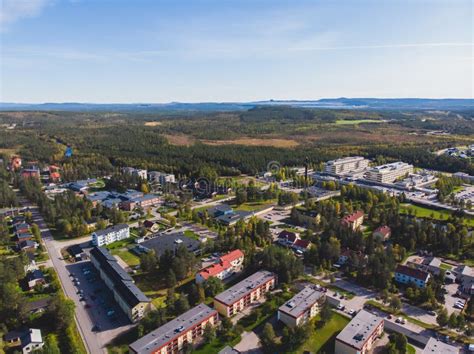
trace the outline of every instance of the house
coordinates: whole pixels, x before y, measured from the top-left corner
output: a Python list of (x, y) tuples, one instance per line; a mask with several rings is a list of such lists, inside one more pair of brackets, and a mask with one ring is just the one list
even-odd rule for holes
[(311, 242), (308, 240), (297, 239), (291, 247), (292, 249), (298, 253), (302, 253), (307, 251), (309, 250), (311, 246)]
[(20, 347), (23, 354), (30, 353), (34, 351), (39, 350), (44, 346), (40, 329), (24, 329), (26, 330), (12, 331), (7, 333), (4, 337), (5, 342), (12, 347)]
[(135, 285), (133, 280), (129, 275), (118, 263), (117, 259), (109, 253), (107, 249), (100, 247), (94, 247), (90, 253), (90, 258), (93, 265), (97, 270), (102, 280), (112, 293), (115, 300), (124, 313), (126, 314), (132, 323), (135, 323), (144, 317), (151, 307), (151, 300)]
[(13, 230), (16, 233), (28, 233), (29, 231), (30, 226), (26, 222), (22, 222), (14, 225)]
[(457, 271), (457, 280), (460, 282), (461, 286), (460, 285), (461, 291), (465, 294), (470, 295), (474, 295), (474, 268), (464, 265), (465, 266), (460, 266)]
[(424, 288), (427, 284), (430, 278), (430, 274), (422, 270), (398, 264), (395, 270), (395, 281), (399, 283), (405, 284), (409, 284), (413, 283), (420, 288)]
[(361, 309), (357, 314), (336, 337), (335, 348), (335, 354), (355, 354), (370, 353), (372, 350), (377, 339), (382, 336), (384, 328), (384, 319)]
[(276, 276), (274, 273), (267, 271), (259, 271), (214, 297), (214, 307), (222, 316), (230, 317), (242, 311), (249, 306), (254, 303), (265, 300), (265, 294), (274, 288), (277, 280)]
[(203, 269), (196, 274), (196, 283), (203, 283), (211, 277), (216, 277), (222, 280), (226, 279), (235, 273), (240, 272), (242, 269), (244, 259), (244, 255), (241, 250), (237, 249), (228, 253), (224, 255), (219, 258), (217, 263), (211, 265)]
[(325, 293), (312, 286), (307, 286), (290, 300), (289, 300), (278, 309), (277, 318), (288, 326), (291, 327), (296, 327), (304, 324), (319, 313), (320, 309), (325, 301)]
[(92, 244), (100, 247), (104, 245), (107, 245), (113, 242), (125, 239), (130, 237), (130, 227), (126, 224), (118, 224), (111, 227), (107, 228), (103, 230), (98, 230), (92, 233)]
[(284, 230), (282, 230), (278, 235), (278, 240), (277, 242), (285, 246), (290, 246), (294, 245), (295, 242), (300, 239), (298, 233), (290, 231)]
[(349, 215), (344, 216), (341, 221), (341, 225), (354, 231), (358, 230), (359, 228), (362, 224), (364, 220), (364, 212), (359, 210)]
[(34, 236), (29, 231), (22, 233), (23, 232), (17, 233), (15, 233), (15, 238), (17, 241), (17, 243), (21, 243), (20, 242), (29, 240), (33, 239)]
[(345, 249), (340, 255), (338, 259), (338, 260), (335, 265), (339, 265), (340, 266), (345, 265), (350, 258), (350, 257), (352, 253), (353, 252), (349, 249)]
[(52, 298), (48, 297), (47, 298), (43, 298), (38, 300), (26, 302), (26, 310), (31, 314), (41, 313), (45, 311), (48, 307), (51, 300), (51, 299)]
[(430, 337), (422, 352), (422, 354), (459, 354), (459, 350), (460, 349), (455, 346), (440, 341), (433, 337)]
[(78, 261), (82, 260), (85, 255), (85, 254), (82, 248), (79, 244), (74, 244), (76, 245), (72, 245), (67, 248), (68, 253), (77, 261)]
[(204, 330), (207, 326), (216, 327), (219, 320), (218, 312), (204, 304), (200, 304), (146, 335), (129, 345), (129, 349), (130, 353), (143, 354), (147, 354), (151, 353), (158, 354), (181, 353), (185, 345), (199, 342), (204, 333)]
[(20, 251), (29, 252), (35, 252), (35, 251), (38, 247), (39, 246), (37, 242), (30, 240), (23, 240), (18, 243), (17, 246)]
[(373, 233), (373, 236), (383, 241), (385, 241), (389, 239), (391, 235), (391, 230), (389, 226), (386, 225), (378, 227)]
[(45, 276), (44, 275), (42, 271), (38, 269), (32, 271), (27, 274), (26, 279), (28, 286), (30, 290), (34, 288), (37, 285), (42, 285), (46, 284)]
[(154, 233), (154, 232), (158, 232), (160, 228), (159, 224), (153, 221), (147, 220), (145, 220), (143, 224), (144, 227), (148, 230)]

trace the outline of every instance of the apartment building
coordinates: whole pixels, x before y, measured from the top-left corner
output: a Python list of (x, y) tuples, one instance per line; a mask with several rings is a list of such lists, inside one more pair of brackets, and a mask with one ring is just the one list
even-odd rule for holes
[(341, 221), (341, 224), (345, 227), (349, 228), (354, 231), (356, 231), (363, 224), (364, 218), (364, 212), (360, 210), (357, 211), (349, 215), (344, 216)]
[(362, 309), (347, 325), (338, 335), (336, 338), (335, 347), (335, 354), (365, 354), (371, 352), (376, 341), (382, 334), (384, 329), (384, 320), (380, 317), (372, 314)]
[(422, 354), (459, 354), (460, 350), (457, 347), (440, 341), (435, 338), (431, 337), (428, 341), (422, 352)]
[(130, 227), (126, 224), (118, 224), (111, 227), (107, 228), (103, 230), (98, 230), (92, 233), (92, 244), (99, 247), (110, 244), (110, 243), (124, 239), (129, 238), (130, 236)]
[(277, 279), (274, 273), (267, 271), (258, 271), (252, 275), (218, 295), (214, 299), (214, 307), (222, 316), (230, 317), (243, 310), (251, 304), (264, 299), (264, 295), (275, 286)]
[(192, 344), (198, 342), (202, 336), (205, 327), (209, 325), (215, 327), (218, 322), (218, 314), (216, 310), (212, 309), (204, 304), (200, 304), (184, 313), (171, 321), (160, 327), (129, 345), (130, 353), (145, 354), (163, 354), (176, 353), (180, 352), (187, 343)]
[(392, 183), (396, 180), (407, 175), (408, 174), (413, 173), (414, 170), (413, 165), (399, 161), (397, 162), (391, 163), (374, 167), (368, 170), (366, 174), (366, 178), (371, 181), (381, 183)]
[(329, 161), (325, 163), (324, 172), (331, 174), (340, 175), (353, 172), (358, 172), (363, 170), (369, 166), (369, 160), (359, 156), (352, 157), (346, 157), (334, 160)]
[(90, 258), (93, 265), (98, 271), (102, 280), (111, 291), (115, 300), (120, 307), (127, 315), (131, 322), (136, 323), (150, 310), (151, 304), (151, 300), (135, 285), (133, 280), (129, 275), (118, 263), (116, 258), (109, 253), (107, 249), (100, 247), (94, 247), (90, 253)]
[(161, 199), (159, 196), (152, 194), (147, 194), (142, 196), (126, 200), (120, 203), (120, 208), (127, 211), (130, 211), (138, 207), (139, 207), (145, 210), (157, 205), (161, 203)]
[(241, 250), (237, 249), (219, 257), (218, 262), (207, 267), (203, 269), (196, 274), (196, 283), (200, 284), (206, 281), (211, 277), (216, 277), (222, 280), (226, 279), (232, 275), (241, 271), (242, 269), (244, 259), (244, 255)]
[(167, 183), (176, 183), (176, 179), (174, 174), (172, 174), (156, 171), (152, 171), (148, 173), (148, 177), (151, 183), (152, 182), (158, 183), (162, 185), (163, 185)]
[(277, 314), (278, 319), (290, 327), (294, 327), (302, 325), (308, 322), (308, 321), (319, 313), (320, 309), (324, 303), (326, 298), (325, 293), (312, 286), (307, 286), (295, 296), (280, 307)]
[(428, 272), (421, 270), (402, 265), (398, 265), (395, 270), (395, 281), (399, 283), (406, 284), (410, 284), (414, 283), (418, 288), (424, 288), (427, 284), (430, 278), (430, 274)]
[(145, 169), (139, 169), (131, 167), (124, 167), (122, 171), (123, 171), (124, 174), (129, 174), (133, 176), (137, 177), (141, 179), (146, 180), (148, 176), (147, 175), (147, 170)]

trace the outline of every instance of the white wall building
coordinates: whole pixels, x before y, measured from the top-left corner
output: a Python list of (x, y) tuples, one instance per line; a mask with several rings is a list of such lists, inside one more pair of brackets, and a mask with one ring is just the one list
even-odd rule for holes
[(92, 244), (99, 247), (110, 244), (110, 243), (128, 238), (130, 237), (130, 227), (126, 224), (118, 224), (103, 230), (98, 230), (92, 233)]
[(333, 160), (326, 162), (324, 171), (327, 173), (339, 175), (348, 173), (353, 172), (361, 171), (369, 166), (369, 160), (359, 156), (353, 157), (347, 157)]
[(366, 174), (366, 178), (371, 181), (381, 183), (392, 183), (399, 178), (411, 173), (413, 173), (413, 165), (409, 164), (400, 161), (375, 167), (368, 170)]
[(150, 182), (154, 182), (163, 185), (167, 183), (176, 183), (176, 179), (174, 174), (172, 174), (156, 171), (151, 171), (148, 173), (148, 177), (150, 181)]

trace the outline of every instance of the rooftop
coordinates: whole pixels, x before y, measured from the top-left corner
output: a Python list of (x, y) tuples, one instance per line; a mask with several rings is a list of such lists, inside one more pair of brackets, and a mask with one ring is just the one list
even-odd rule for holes
[(459, 353), (459, 349), (457, 347), (447, 344), (436, 339), (432, 337), (431, 337), (422, 352), (422, 354), (449, 354), (454, 353), (458, 354)]
[(344, 216), (342, 220), (345, 222), (349, 222), (351, 223), (355, 221), (364, 216), (364, 212), (360, 210), (357, 211), (349, 215)]
[(413, 166), (407, 163), (400, 161), (392, 163), (391, 163), (374, 167), (370, 169), (370, 172), (382, 173), (382, 174), (397, 170), (403, 168), (409, 167), (413, 167)]
[(255, 289), (264, 284), (270, 280), (276, 277), (274, 273), (267, 271), (258, 271), (252, 275), (223, 292), (219, 294), (214, 299), (226, 305), (230, 305), (234, 303), (238, 300), (250, 293)]
[(427, 272), (417, 269), (402, 265), (398, 264), (395, 270), (395, 273), (403, 274), (408, 276), (425, 282), (428, 281), (429, 275)]
[(130, 345), (131, 350), (137, 353), (144, 354), (149, 354), (154, 352), (168, 343), (192, 327), (200, 323), (206, 319), (218, 313), (216, 310), (212, 309), (204, 304), (200, 304), (186, 312), (150, 333), (139, 339)]
[(319, 300), (324, 297), (324, 293), (315, 289), (311, 286), (307, 286), (301, 291), (291, 299), (281, 306), (279, 309), (280, 312), (283, 312), (295, 318), (299, 317), (303, 312), (310, 308)]
[(348, 345), (361, 350), (365, 343), (368, 339), (373, 333), (376, 329), (383, 321), (383, 319), (364, 310), (360, 310), (359, 312), (339, 334), (336, 339)]
[(95, 233), (97, 236), (101, 236), (106, 235), (113, 232), (117, 232), (122, 230), (124, 229), (128, 229), (130, 225), (126, 224), (118, 224), (113, 226), (102, 230), (95, 231)]

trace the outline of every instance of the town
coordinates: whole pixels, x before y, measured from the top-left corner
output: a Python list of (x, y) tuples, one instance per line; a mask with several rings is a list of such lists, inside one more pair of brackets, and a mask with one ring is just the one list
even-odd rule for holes
[(283, 166), (274, 161), (257, 175), (185, 177), (131, 166), (116, 168), (113, 174), (63, 181), (62, 167), (24, 160), (15, 154), (1, 161), (2, 189), (1, 229), (2, 279), (5, 289), (2, 293), (3, 342), (5, 351), (33, 352), (55, 348), (80, 353), (257, 353), (302, 352), (366, 353), (383, 350), (393, 353), (474, 353), (474, 265), (472, 255), (474, 216), (474, 177), (463, 173), (449, 173), (421, 168), (402, 161), (379, 162), (360, 156), (348, 156), (314, 165), (309, 157), (303, 166)]

